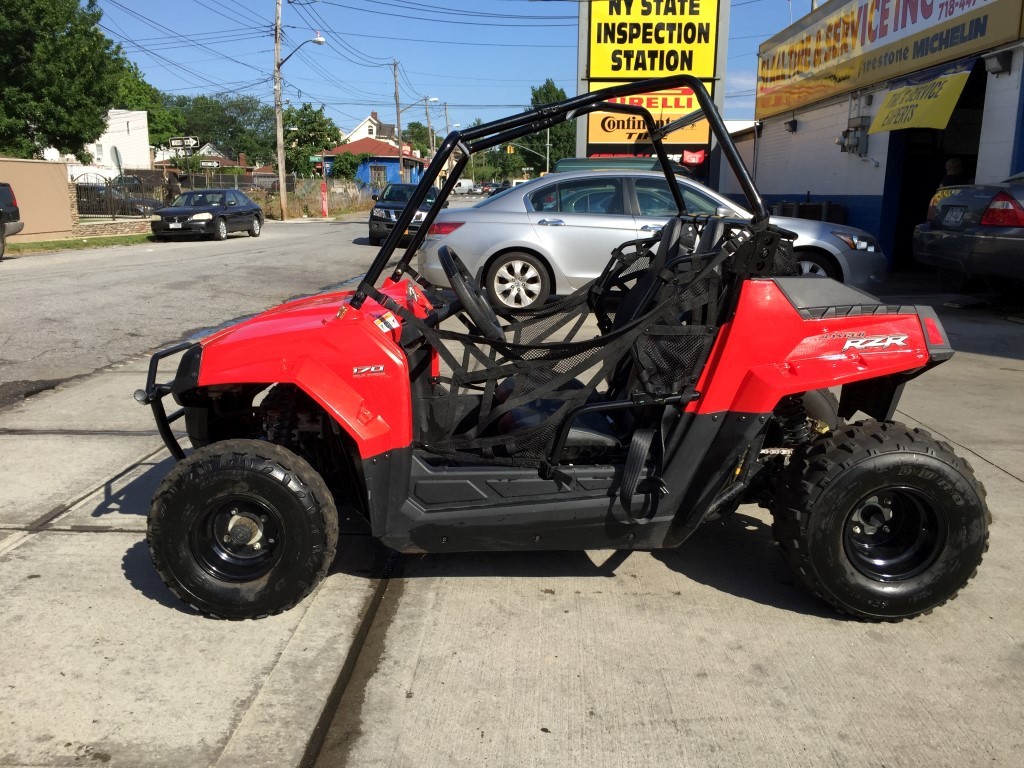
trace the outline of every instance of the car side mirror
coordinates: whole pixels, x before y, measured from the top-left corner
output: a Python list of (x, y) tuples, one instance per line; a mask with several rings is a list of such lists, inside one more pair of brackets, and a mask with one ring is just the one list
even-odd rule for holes
[(232, 200), (230, 202), (229, 200), (227, 204), (230, 208), (230, 206), (234, 206), (237, 205), (236, 201)]
[(378, 200), (378, 196), (377, 194), (373, 194), (372, 193), (371, 198), (373, 201), (377, 201)]

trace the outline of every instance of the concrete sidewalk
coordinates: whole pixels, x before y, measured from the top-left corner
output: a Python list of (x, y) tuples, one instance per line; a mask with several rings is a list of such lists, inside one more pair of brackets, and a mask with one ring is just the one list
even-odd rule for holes
[(117, 766), (287, 766), (299, 763), (379, 584), (370, 577), (372, 549), (366, 539), (344, 539), (333, 573), (317, 594), (286, 614), (257, 622), (221, 622), (198, 617), (169, 593), (154, 571), (145, 542), (146, 517), (153, 491), (173, 463), (157, 436), (149, 409), (133, 404), (131, 393), (144, 383), (146, 360), (138, 360), (17, 403), (0, 414), (0, 541), (0, 766), (63, 766), (99, 762)]

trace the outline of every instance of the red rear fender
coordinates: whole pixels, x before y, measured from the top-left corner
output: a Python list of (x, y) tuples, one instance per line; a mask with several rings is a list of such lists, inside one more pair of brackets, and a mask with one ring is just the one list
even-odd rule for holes
[[(764, 413), (772, 411), (782, 396), (913, 371), (929, 364), (931, 356), (920, 318), (915, 308), (887, 306), (867, 294), (822, 278), (754, 279), (743, 284), (735, 316), (720, 332), (696, 389), (703, 395), (688, 408), (699, 413), (735, 412)], [(801, 292), (810, 299), (794, 302), (779, 285)], [(813, 280), (815, 284), (790, 283), (789, 280)], [(816, 292), (820, 292), (821, 304), (812, 306)], [(934, 333), (945, 334), (937, 325)]]

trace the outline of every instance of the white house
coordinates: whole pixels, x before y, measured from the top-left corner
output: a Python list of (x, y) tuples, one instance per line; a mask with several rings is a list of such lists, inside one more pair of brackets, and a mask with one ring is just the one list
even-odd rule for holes
[(128, 110), (114, 109), (108, 111), (106, 131), (94, 142), (85, 145), (85, 149), (92, 155), (92, 163), (86, 166), (73, 156), (63, 156), (54, 148), (44, 149), (43, 158), (47, 160), (68, 162), (69, 179), (73, 180), (84, 173), (93, 173), (110, 179), (120, 174), (114, 158), (114, 147), (120, 156), (121, 168), (132, 169), (152, 169), (148, 125), (148, 113), (144, 110)]
[(342, 133), (342, 141), (354, 142), (364, 138), (371, 138), (375, 140), (384, 141), (397, 147), (397, 142), (395, 138), (395, 124), (384, 123), (380, 121), (376, 111), (372, 111), (369, 116), (365, 118), (349, 133)]

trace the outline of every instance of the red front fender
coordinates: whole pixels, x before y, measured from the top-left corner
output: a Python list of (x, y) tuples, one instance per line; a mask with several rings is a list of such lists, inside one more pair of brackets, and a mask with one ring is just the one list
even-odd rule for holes
[(410, 382), (406, 358), (397, 342), (400, 326), (396, 316), (374, 302), (367, 302), (360, 311), (351, 308), (346, 301), (350, 294), (330, 294), (287, 304), (205, 339), (197, 384), (202, 387), (256, 383), (292, 383), (320, 404), (353, 438), (363, 459), (412, 444), (412, 420)]

